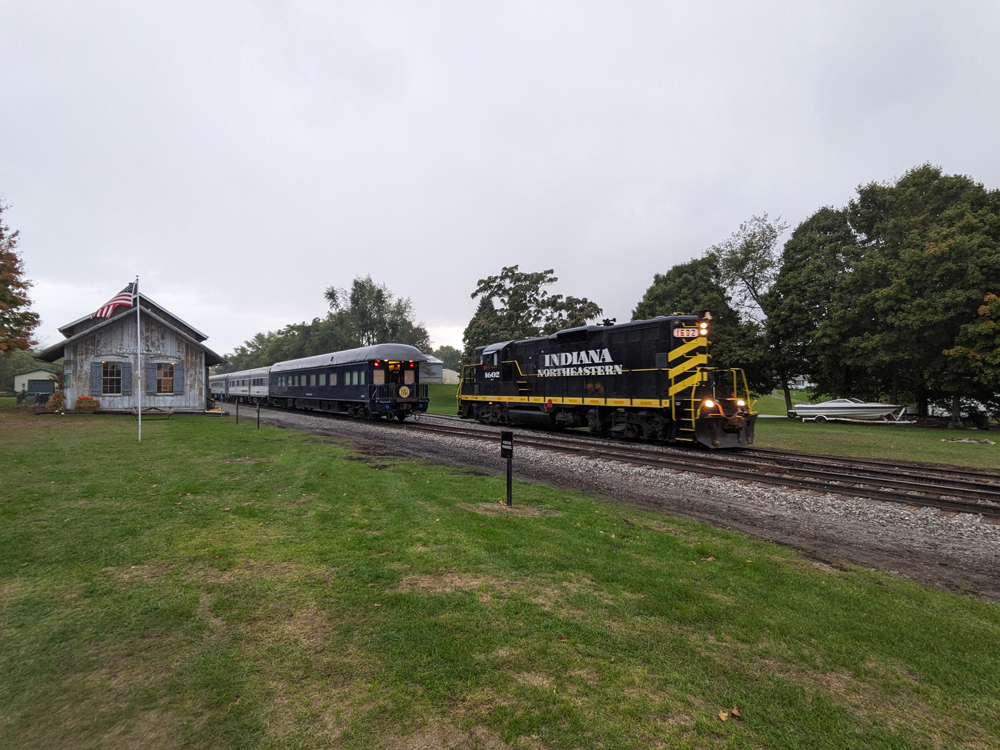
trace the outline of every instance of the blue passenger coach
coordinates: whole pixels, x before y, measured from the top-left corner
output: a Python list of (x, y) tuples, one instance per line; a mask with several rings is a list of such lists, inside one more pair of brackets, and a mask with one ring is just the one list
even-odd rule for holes
[(254, 377), (249, 381), (266, 384), (266, 392), (245, 391), (234, 383), (245, 381), (250, 371), (211, 376), (211, 389), (213, 396), (220, 394), (225, 399), (268, 403), (278, 407), (346, 414), (356, 418), (405, 420), (410, 415), (426, 411), (428, 404), (427, 386), (419, 382), (419, 364), (428, 360), (417, 348), (401, 344), (380, 344), (277, 363), (270, 367), (252, 371)]

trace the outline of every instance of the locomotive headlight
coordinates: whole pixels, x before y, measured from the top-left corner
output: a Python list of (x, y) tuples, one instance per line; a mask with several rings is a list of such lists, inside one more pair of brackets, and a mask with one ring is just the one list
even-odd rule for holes
[(700, 328), (704, 330), (708, 328), (708, 323), (706, 322), (701, 322), (699, 325)]
[(746, 405), (744, 400), (742, 399), (738, 399), (737, 402), (736, 402), (739, 407), (743, 407)]
[(714, 401), (710, 399), (706, 399), (703, 403), (703, 406), (709, 409), (713, 409), (715, 405)]

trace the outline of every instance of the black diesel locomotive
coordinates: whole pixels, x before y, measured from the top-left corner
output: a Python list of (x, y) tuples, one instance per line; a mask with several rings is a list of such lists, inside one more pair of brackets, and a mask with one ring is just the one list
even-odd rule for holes
[(747, 447), (753, 442), (756, 413), (752, 411), (745, 376), (740, 369), (719, 370), (708, 365), (710, 313), (705, 312), (695, 315), (674, 315), (616, 325), (590, 326), (562, 330), (551, 336), (498, 343), (475, 349), (475, 364), (464, 367), (458, 393), (459, 415), (488, 423), (515, 424), (552, 428), (587, 427), (594, 434), (680, 443), (696, 443), (711, 448)]

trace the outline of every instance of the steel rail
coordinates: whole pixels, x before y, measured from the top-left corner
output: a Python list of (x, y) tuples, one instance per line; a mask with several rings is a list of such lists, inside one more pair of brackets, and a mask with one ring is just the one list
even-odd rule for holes
[[(822, 492), (883, 500), (917, 506), (927, 506), (949, 511), (979, 514), (1000, 519), (1000, 489), (993, 491), (979, 487), (937, 485), (887, 477), (873, 477), (855, 473), (838, 473), (833, 471), (784, 467), (775, 462), (768, 464), (759, 460), (737, 460), (716, 454), (710, 456), (682, 455), (656, 452), (638, 447), (624, 450), (582, 440), (572, 441), (561, 438), (538, 439), (532, 436), (519, 436), (519, 444), (538, 449), (584, 454), (589, 457), (758, 482)], [(497, 432), (483, 429), (424, 424), (399, 425), (405, 429), (440, 433), (458, 437), (493, 441), (497, 439)], [(940, 495), (975, 500), (996, 501), (997, 505), (946, 498)]]
[(785, 451), (773, 449), (748, 449), (740, 452), (739, 456), (751, 459), (779, 460), (789, 463), (797, 463), (805, 465), (844, 466), (854, 468), (863, 467), (872, 474), (882, 472), (889, 476), (909, 476), (958, 478), (959, 481), (1000, 487), (1000, 472), (991, 472), (970, 468), (929, 466), (913, 462), (904, 461), (896, 463), (886, 460), (856, 458), (823, 454), (808, 454), (795, 451)]

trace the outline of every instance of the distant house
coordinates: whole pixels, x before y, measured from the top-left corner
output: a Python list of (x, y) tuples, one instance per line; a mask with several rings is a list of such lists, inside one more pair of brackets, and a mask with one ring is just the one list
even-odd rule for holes
[(14, 375), (14, 393), (39, 394), (50, 394), (54, 392), (55, 386), (59, 379), (59, 374), (50, 370), (40, 369)]
[[(140, 399), (136, 391), (139, 379), (135, 370), (137, 358), (136, 311), (134, 307), (120, 307), (108, 318), (83, 317), (58, 329), (67, 339), (39, 353), (35, 359), (51, 363), (63, 357), (64, 396), (67, 410), (73, 409), (79, 397), (92, 397), (100, 402), (101, 411), (130, 412), (137, 406)], [(208, 406), (208, 367), (226, 361), (203, 344), (207, 336), (140, 293), (142, 392), (142, 407), (158, 407), (176, 412), (201, 412)]]

